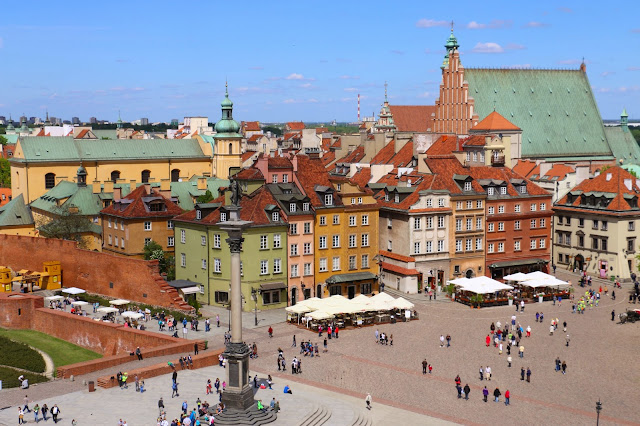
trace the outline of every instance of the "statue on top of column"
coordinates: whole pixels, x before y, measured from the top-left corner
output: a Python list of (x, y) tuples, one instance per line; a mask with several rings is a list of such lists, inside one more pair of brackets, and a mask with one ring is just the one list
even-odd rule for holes
[(240, 205), (240, 199), (242, 195), (242, 191), (240, 185), (240, 183), (236, 180), (238, 179), (232, 179), (230, 184), (231, 196), (231, 202), (233, 206), (239, 207)]

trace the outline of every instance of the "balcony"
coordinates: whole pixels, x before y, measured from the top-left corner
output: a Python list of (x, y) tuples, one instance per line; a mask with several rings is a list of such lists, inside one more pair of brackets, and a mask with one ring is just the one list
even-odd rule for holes
[(495, 155), (491, 157), (491, 162), (492, 166), (504, 166), (505, 164), (505, 156), (503, 155)]

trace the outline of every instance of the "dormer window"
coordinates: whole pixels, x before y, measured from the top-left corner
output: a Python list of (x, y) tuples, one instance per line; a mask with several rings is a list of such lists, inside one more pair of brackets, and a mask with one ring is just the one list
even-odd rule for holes
[(337, 191), (341, 191), (341, 184), (338, 183), (336, 186)]
[(489, 196), (493, 196), (495, 193), (495, 188), (493, 187), (488, 187), (487, 192)]
[(227, 213), (225, 212), (221, 212), (220, 215), (220, 220), (223, 222), (227, 221)]
[(464, 183), (464, 191), (471, 191), (472, 189), (472, 185), (470, 181), (468, 181)]
[(279, 212), (277, 211), (273, 212), (272, 213), (272, 221), (274, 222), (278, 222), (280, 219)]
[(331, 194), (325, 194), (324, 199), (324, 203), (326, 206), (330, 206), (333, 205), (333, 195)]
[(526, 194), (527, 192), (527, 188), (526, 184), (522, 185), (521, 185), (519, 189), (521, 190), (519, 192), (522, 194)]
[(291, 213), (296, 212), (296, 207), (297, 207), (295, 203), (290, 203), (289, 209)]
[(304, 202), (306, 203), (303, 203), (303, 211), (309, 211), (310, 206), (308, 202)]
[(202, 218), (202, 214), (201, 210), (196, 210), (196, 218), (197, 220), (201, 220)]
[(395, 203), (399, 203), (400, 201), (400, 197), (398, 193), (396, 193), (394, 197), (394, 201)]
[(385, 201), (387, 201), (388, 203), (389, 199), (389, 194), (387, 193), (385, 193)]
[(507, 193), (507, 189), (506, 185), (500, 187), (500, 194), (502, 195), (506, 195)]

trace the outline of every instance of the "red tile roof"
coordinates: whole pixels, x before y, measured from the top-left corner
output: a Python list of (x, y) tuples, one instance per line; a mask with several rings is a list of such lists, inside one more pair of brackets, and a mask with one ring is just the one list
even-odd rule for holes
[(495, 110), (491, 113), (475, 126), (469, 130), (474, 131), (489, 131), (508, 130), (512, 130), (517, 131), (521, 129), (509, 121), (497, 112)]
[(304, 123), (300, 121), (301, 122), (290, 122), (286, 123), (287, 128), (290, 130), (301, 130), (305, 129), (305, 125)]
[(268, 168), (271, 169), (293, 169), (293, 166), (291, 162), (288, 158), (284, 157), (268, 157)]
[(323, 151), (328, 151), (330, 148), (332, 140), (332, 138), (322, 138), (321, 146)]
[(74, 138), (77, 139), (81, 139), (85, 137), (89, 131), (88, 129), (84, 129)]
[(382, 256), (405, 262), (415, 262), (415, 258), (407, 256), (402, 255), (395, 253), (383, 250), (380, 250), (379, 253)]
[(396, 140), (392, 139), (371, 159), (370, 164), (388, 164), (391, 159), (395, 154), (395, 141)]
[(341, 148), (341, 139), (339, 136), (334, 143), (333, 141), (333, 144), (331, 144), (331, 148)]
[(407, 210), (417, 203), (420, 197), (419, 191), (430, 189), (443, 189), (438, 183), (438, 177), (434, 175), (422, 173), (414, 172), (408, 175), (397, 176), (397, 170), (394, 171), (380, 178), (377, 183), (384, 183), (390, 186), (398, 186), (402, 181), (406, 187), (410, 179), (413, 191), (398, 203), (393, 200), (385, 201), (385, 191), (380, 191), (376, 196), (378, 204), (382, 207), (387, 207), (396, 209)]
[(324, 166), (326, 166), (330, 164), (334, 161), (336, 156), (335, 151), (329, 151), (322, 156), (322, 162)]
[(413, 158), (413, 140), (409, 140), (388, 162), (396, 167), (407, 167), (411, 162)]
[(259, 169), (251, 167), (252, 168), (245, 168), (238, 172), (234, 177), (240, 180), (264, 180), (264, 177), (262, 173)]
[(393, 119), (398, 131), (403, 132), (419, 132), (423, 133), (433, 129), (434, 116), (431, 114), (435, 114), (436, 110), (436, 106), (419, 106), (397, 105), (390, 105), (389, 107), (393, 116)]
[(243, 121), (242, 123), (242, 127), (243, 131), (247, 132), (248, 131), (259, 131), (261, 130), (260, 126), (259, 121)]
[(484, 135), (474, 135), (461, 140), (462, 144), (463, 147), (470, 146), (474, 146), (478, 147), (479, 146), (481, 147), (486, 145), (485, 137), (487, 137)]
[(357, 163), (364, 158), (365, 154), (364, 146), (360, 145), (352, 151), (340, 159), (339, 159), (335, 162), (339, 163)]
[(408, 276), (418, 275), (421, 273), (415, 269), (410, 269), (395, 265), (385, 262), (381, 262), (382, 269), (385, 270), (396, 273), (397, 274)]
[[(184, 212), (179, 206), (164, 196), (154, 189), (148, 191), (146, 185), (141, 185), (121, 200), (117, 201), (102, 210), (101, 213), (108, 215), (126, 218), (166, 217), (174, 217)], [(151, 211), (149, 207), (149, 201), (145, 202), (142, 198), (153, 197), (157, 199), (152, 201), (160, 201), (165, 207), (166, 211)], [(124, 200), (131, 200), (131, 202), (124, 202)]]
[[(615, 198), (603, 209), (609, 211), (627, 211), (632, 209), (629, 203), (625, 200), (624, 195), (640, 198), (640, 186), (635, 176), (618, 166), (614, 166), (606, 169), (598, 176), (584, 181), (572, 189), (571, 192), (578, 191), (582, 191), (583, 194), (591, 192), (604, 192), (616, 194)], [(562, 208), (566, 205), (568, 194), (556, 203), (555, 207)], [(579, 195), (571, 205), (576, 207), (580, 206), (581, 197)], [(625, 184), (626, 179), (632, 189), (627, 188)]]
[(288, 132), (283, 136), (283, 140), (298, 139), (300, 139), (302, 136), (300, 132)]
[(439, 155), (449, 155), (459, 150), (459, 145), (457, 136), (453, 136), (443, 135), (436, 140), (427, 150), (426, 153), (428, 157)]
[(45, 131), (43, 127), (41, 130), (40, 128), (40, 130), (36, 136), (41, 137), (45, 136)]
[(507, 194), (513, 197), (521, 197), (526, 195), (521, 193), (509, 182), (513, 179), (525, 179), (527, 186), (527, 192), (526, 196), (536, 195), (552, 197), (550, 193), (533, 182), (527, 179), (523, 176), (506, 167), (475, 166), (473, 167), (465, 168), (474, 179), (493, 179), (507, 182)]
[(555, 163), (552, 167), (544, 176), (548, 177), (550, 179), (556, 177), (560, 181), (565, 179), (567, 174), (573, 173), (575, 172), (575, 168), (571, 166), (565, 164), (559, 163)]
[(252, 157), (252, 156), (257, 154), (257, 152), (253, 151), (248, 151), (246, 152), (241, 154), (241, 158), (242, 162), (246, 161), (247, 160)]
[(330, 131), (328, 129), (323, 127), (318, 127), (320, 128), (316, 128), (316, 134), (326, 133)]
[[(434, 188), (437, 189), (446, 189), (452, 194), (460, 194), (463, 192), (457, 182), (453, 179), (453, 175), (471, 175), (471, 168), (464, 168), (455, 156), (443, 157), (439, 158), (426, 157), (425, 161), (432, 173), (439, 175), (438, 183), (442, 185), (442, 188)], [(472, 189), (477, 192), (484, 192), (484, 191), (480, 184), (473, 180), (472, 183)]]
[[(12, 193), (11, 188), (0, 188), (0, 206), (2, 206), (8, 203), (11, 199), (11, 197)], [(4, 196), (4, 200), (3, 198), (2, 196)]]
[(261, 134), (252, 134), (247, 140), (247, 142), (256, 142), (265, 135)]
[[(533, 174), (534, 174), (534, 170), (537, 166), (535, 161), (520, 159), (513, 168), (514, 172), (524, 176), (528, 177)], [(539, 175), (539, 168), (538, 173)]]
[(368, 184), (371, 179), (371, 171), (370, 167), (362, 167), (352, 176), (351, 180), (357, 184), (360, 188), (364, 188)]
[[(324, 206), (324, 200), (321, 200), (315, 190), (316, 185), (320, 185), (332, 188), (334, 187), (330, 180), (328, 171), (325, 168), (321, 160), (317, 159), (312, 159), (304, 155), (298, 155), (298, 166), (297, 177), (305, 194), (309, 197), (312, 205), (318, 207)], [(342, 206), (342, 201), (337, 193), (334, 193), (334, 206)]]

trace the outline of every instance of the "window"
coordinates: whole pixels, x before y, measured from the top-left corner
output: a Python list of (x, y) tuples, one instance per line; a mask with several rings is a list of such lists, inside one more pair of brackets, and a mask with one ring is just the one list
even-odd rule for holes
[(541, 211), (545, 211), (546, 209), (546, 203), (540, 203), (540, 208), (539, 210)]
[(498, 212), (499, 214), (503, 214), (505, 212), (505, 208), (504, 205), (500, 205), (499, 207), (498, 205)]
[(167, 247), (174, 247), (174, 238), (173, 236), (169, 236), (167, 240)]
[(466, 209), (472, 209), (473, 207), (473, 202), (469, 200), (466, 203)]
[(298, 244), (291, 244), (290, 247), (290, 256), (298, 256)]
[(221, 239), (220, 234), (214, 234), (214, 242), (213, 247), (216, 248), (220, 248), (221, 243)]
[(631, 238), (627, 239), (627, 251), (631, 253), (635, 253), (635, 238)]
[(459, 201), (456, 204), (456, 209), (459, 210), (463, 209), (463, 202)]
[(321, 226), (325, 226), (326, 224), (326, 216), (320, 216), (319, 221), (319, 222)]
[(504, 244), (505, 243), (502, 242), (498, 243), (498, 252), (502, 253), (503, 251), (504, 253)]
[(490, 253), (494, 253), (494, 243), (489, 243), (488, 245), (487, 252)]
[(369, 224), (369, 218), (368, 214), (363, 214), (361, 218), (361, 225), (364, 226), (368, 226)]
[(567, 216), (565, 218), (565, 223), (566, 225), (570, 225), (571, 223), (571, 217)]
[(201, 235), (201, 245), (204, 246), (206, 245), (207, 241), (206, 237), (205, 235)]
[(207, 268), (207, 260), (205, 259), (201, 259), (201, 269), (206, 270)]
[(471, 191), (472, 187), (471, 183), (472, 182), (468, 181), (464, 183), (464, 191)]
[(433, 217), (430, 216), (426, 218), (426, 229), (432, 229), (433, 227)]
[(471, 251), (472, 249), (472, 239), (466, 239), (465, 244), (465, 251)]
[(181, 253), (181, 267), (186, 267), (186, 255), (183, 253)]
[(268, 274), (268, 260), (261, 260), (260, 263), (260, 275), (264, 275)]
[(394, 196), (394, 201), (395, 203), (399, 203), (400, 201), (400, 197), (398, 193), (397, 192)]
[(261, 235), (260, 238), (260, 249), (263, 250), (267, 249), (268, 247), (268, 236), (266, 235)]
[(521, 211), (521, 206), (520, 204), (516, 204), (514, 207), (514, 211), (517, 213), (520, 213)]
[(499, 222), (498, 225), (498, 231), (504, 231), (504, 222)]
[[(274, 274), (283, 272), (281, 270), (281, 259), (279, 258), (277, 258), (273, 260), (273, 272)], [(297, 268), (297, 265), (296, 266)]]
[(358, 204), (362, 204), (363, 203), (363, 199), (362, 197), (358, 197)]
[(243, 263), (244, 262), (240, 261), (240, 275), (243, 276), (244, 276)]
[(310, 207), (310, 203), (308, 202), (304, 202), (302, 206), (303, 206), (303, 211), (309, 211)]
[(333, 271), (337, 271), (340, 270), (340, 257), (336, 257), (338, 256), (332, 258), (332, 269)]
[(118, 171), (112, 171), (110, 175), (111, 181), (111, 182), (116, 183), (117, 181), (120, 177), (120, 172)]
[(530, 206), (530, 211), (536, 211), (537, 209), (537, 205), (536, 203), (532, 203)]
[(387, 201), (388, 203), (389, 199), (389, 194), (387, 193), (385, 193), (385, 201)]
[(502, 195), (506, 195), (507, 193), (507, 187), (505, 186), (501, 186), (500, 189), (500, 194)]
[(388, 251), (392, 252), (392, 240), (388, 240), (387, 249)]
[(445, 205), (445, 199), (443, 198), (439, 198), (438, 201), (438, 207), (444, 207)]
[(324, 199), (324, 204), (328, 206), (334, 205), (333, 204), (333, 195), (331, 194), (325, 194)]
[(338, 225), (340, 223), (339, 219), (339, 215), (333, 215), (333, 222), (332, 220), (333, 225)]
[(339, 248), (340, 246), (340, 235), (333, 235), (332, 238), (332, 247), (335, 248)]
[(477, 200), (476, 203), (476, 209), (481, 209), (483, 205), (483, 204), (482, 200)]
[(361, 246), (364, 247), (368, 247), (369, 245), (369, 234), (367, 233), (361, 235)]
[(361, 256), (361, 268), (364, 269), (368, 268), (369, 266), (369, 255), (367, 254), (365, 254)]
[[(121, 220), (120, 225), (120, 229), (123, 230), (124, 230), (124, 220)], [(168, 221), (171, 222), (171, 229), (173, 229), (173, 223), (172, 221)]]
[(144, 224), (144, 230), (147, 231), (151, 231), (152, 229), (152, 223), (149, 221), (145, 221)]
[(201, 220), (202, 218), (202, 214), (201, 210), (196, 210), (196, 218), (197, 220)]
[(287, 174), (283, 174), (282, 179), (283, 183), (288, 183), (288, 176)]
[(455, 265), (454, 268), (454, 274), (460, 274), (460, 265)]
[(225, 212), (221, 212), (220, 215), (220, 221), (224, 222), (227, 221), (227, 213)]
[(328, 271), (327, 264), (327, 258), (320, 258), (319, 263), (319, 271), (322, 272), (326, 272)]
[(545, 228), (546, 226), (546, 220), (545, 218), (541, 218), (539, 222), (539, 227), (541, 228)]
[(357, 269), (356, 255), (352, 255), (350, 256), (349, 257), (349, 269), (352, 270)]
[(45, 189), (50, 189), (54, 187), (55, 185), (55, 176), (57, 176), (53, 173), (47, 173), (45, 176)]
[(462, 219), (456, 219), (456, 231), (462, 231)]
[(517, 221), (514, 221), (514, 230), (520, 230), (521, 228), (521, 222), (519, 220), (515, 220)]
[(601, 241), (601, 250), (606, 251), (608, 250), (608, 240), (604, 238)]
[(289, 211), (293, 213), (294, 212), (296, 212), (297, 205), (294, 203), (290, 203), (289, 207)]
[(487, 193), (489, 196), (493, 196), (495, 192), (495, 188), (493, 187), (488, 187), (487, 189)]
[(536, 249), (537, 245), (537, 241), (535, 239), (531, 239), (530, 244), (530, 249)]
[(148, 183), (150, 179), (150, 174), (152, 173), (148, 170), (145, 170), (141, 172), (141, 182), (144, 183)]
[(348, 238), (349, 243), (348, 247), (350, 248), (354, 248), (357, 246), (356, 241), (356, 235), (354, 234), (350, 234)]
[(307, 255), (311, 254), (311, 243), (307, 242), (303, 244), (303, 254)]
[(281, 234), (274, 234), (273, 237), (273, 248), (281, 248)]
[(542, 238), (540, 239), (539, 240), (539, 248), (544, 249), (546, 246), (546, 239)]
[[(108, 228), (111, 228), (112, 227), (111, 223), (111, 219), (109, 216), (108, 221)], [(116, 229), (117, 227), (117, 220), (116, 222)], [(3, 196), (4, 198), (4, 193)]]
[(184, 229), (180, 231), (181, 244), (182, 243), (184, 244), (186, 241), (186, 232)]
[(530, 223), (530, 227), (531, 229), (535, 229), (537, 224), (537, 220), (535, 219), (531, 219)]
[(292, 235), (296, 235), (298, 234), (297, 229), (297, 223), (290, 223), (289, 228), (291, 236)]
[(427, 241), (425, 251), (428, 253), (432, 253), (433, 251), (433, 246), (432, 241)]
[(111, 245), (112, 245), (112, 236), (110, 233), (108, 236), (108, 244)]
[(525, 194), (527, 193), (527, 189), (526, 184), (519, 186), (519, 191), (521, 194)]
[(414, 217), (414, 225), (413, 229), (416, 230), (420, 230), (421, 228), (421, 219), (420, 217), (416, 217), (415, 219)]
[(438, 228), (444, 228), (445, 226), (445, 217), (443, 216), (438, 216)]
[(475, 249), (476, 251), (481, 250), (482, 250), (482, 246), (483, 242), (482, 238), (477, 238), (476, 240)]
[(473, 230), (473, 219), (471, 218), (467, 218), (466, 221), (466, 230)]
[(392, 220), (389, 216), (387, 219), (387, 227), (388, 229), (392, 229)]
[[(290, 276), (294, 278), (299, 276), (298, 266), (297, 264), (293, 264), (291, 265), (290, 266)], [(274, 272), (275, 274), (275, 271)]]
[(355, 198), (351, 198), (351, 203), (352, 205), (355, 204), (356, 199)]
[(275, 211), (277, 212), (272, 212), (272, 221), (274, 222), (278, 222), (280, 219), (279, 212)]
[(336, 188), (339, 193), (341, 190), (341, 185), (339, 182), (337, 185), (336, 183)]
[(457, 239), (455, 244), (456, 250), (456, 252), (462, 252), (462, 241), (461, 239)]
[(582, 235), (578, 235), (578, 247), (584, 247), (584, 236)]
[(312, 274), (311, 269), (311, 263), (305, 263), (303, 267), (303, 272), (305, 276), (308, 276)]
[(415, 242), (414, 245), (414, 254), (419, 254), (420, 252), (420, 242)]
[(280, 290), (273, 290), (271, 291), (264, 291), (262, 292), (263, 304), (264, 305), (280, 303)]
[(326, 249), (327, 247), (327, 237), (325, 236), (320, 236), (319, 239), (319, 248), (322, 249)]
[(494, 232), (494, 225), (495, 227), (494, 223), (488, 223), (488, 232)]
[(599, 225), (599, 221), (597, 220), (593, 220), (593, 222), (592, 229), (596, 229), (597, 230), (599, 226), (597, 225)]
[(356, 217), (355, 215), (351, 215), (350, 217), (349, 215), (349, 226), (356, 226)]
[(521, 241), (517, 240), (519, 241), (514, 241), (514, 251), (520, 251), (521, 249)]
[(444, 250), (444, 240), (438, 240), (437, 243), (437, 251), (439, 252), (443, 252)]
[(277, 174), (273, 174), (272, 177), (272, 183), (276, 183), (278, 182), (278, 178)]
[(495, 207), (491, 206), (492, 207), (488, 207), (488, 214), (493, 215), (495, 212)]
[(306, 234), (310, 234), (311, 232), (311, 223), (309, 222), (305, 222), (303, 226), (304, 232)]
[(172, 220), (168, 220), (167, 223), (167, 229), (173, 229), (174, 227), (173, 221)]
[(606, 221), (602, 221), (601, 228), (601, 230), (606, 231), (608, 227), (608, 222)]

